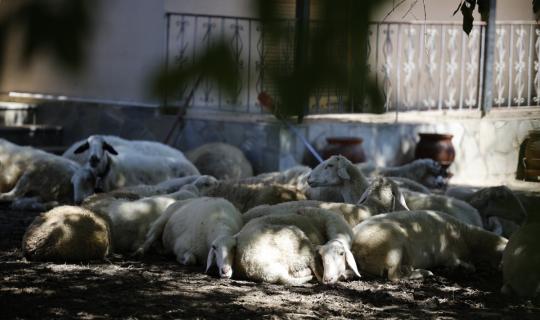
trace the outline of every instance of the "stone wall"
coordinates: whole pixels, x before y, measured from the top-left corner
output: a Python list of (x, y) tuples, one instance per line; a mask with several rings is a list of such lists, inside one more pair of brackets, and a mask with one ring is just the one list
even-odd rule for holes
[[(445, 114), (438, 112), (400, 113), (397, 122), (394, 114), (374, 115), (332, 115), (308, 116), (301, 125), (296, 125), (297, 129), (318, 148), (325, 146), (325, 138), (332, 136), (351, 136), (364, 138), (363, 147), (368, 160), (382, 166), (403, 164), (413, 160), (419, 132), (454, 134), (453, 141), (456, 151), (456, 158), (450, 170), (454, 175), (452, 182), (478, 185), (504, 183), (515, 179), (519, 148), (530, 130), (540, 128), (540, 110), (524, 108), (517, 110), (495, 110), (482, 119), (478, 112), (453, 112)], [(186, 118), (184, 129), (181, 134), (175, 134), (172, 144), (185, 152), (207, 142), (226, 142), (237, 146), (244, 151), (257, 173), (285, 169), (301, 162), (306, 149), (298, 137), (270, 115), (258, 114), (213, 113), (202, 110), (190, 110)], [(93, 104), (68, 102), (55, 102), (38, 106), (36, 115), (39, 123), (64, 126), (63, 144), (68, 145), (91, 134), (112, 134), (134, 139), (164, 140), (174, 120), (174, 116), (161, 114), (156, 108)]]

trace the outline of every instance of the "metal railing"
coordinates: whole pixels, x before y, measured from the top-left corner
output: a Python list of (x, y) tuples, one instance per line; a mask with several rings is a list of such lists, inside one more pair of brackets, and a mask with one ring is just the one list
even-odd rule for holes
[[(423, 22), (377, 22), (371, 24), (367, 46), (369, 74), (377, 83), (384, 98), (384, 108), (388, 111), (429, 110), (478, 110), (481, 105), (483, 73), (483, 47), (485, 35), (485, 23), (476, 23), (468, 36), (462, 31), (461, 22)], [(167, 60), (169, 64), (189, 64), (198, 53), (218, 38), (224, 37), (230, 46), (241, 74), (235, 98), (227, 98), (209, 81), (204, 79), (196, 91), (191, 105), (206, 109), (252, 113), (265, 112), (257, 101), (257, 95), (263, 91), (273, 93), (272, 83), (264, 77), (269, 68), (291, 68), (294, 62), (295, 20), (287, 19), (277, 21), (285, 35), (279, 42), (268, 40), (258, 19), (246, 18), (172, 13), (167, 15)], [(493, 92), (493, 107), (540, 106), (540, 26), (535, 22), (497, 23)], [(309, 114), (351, 112), (352, 108), (347, 103), (343, 93), (322, 87), (309, 98)], [(187, 94), (188, 87), (179, 89), (176, 101), (180, 103)]]

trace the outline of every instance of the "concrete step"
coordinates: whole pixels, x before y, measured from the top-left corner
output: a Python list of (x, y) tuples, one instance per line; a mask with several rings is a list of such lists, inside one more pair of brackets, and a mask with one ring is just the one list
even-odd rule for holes
[(57, 150), (61, 148), (63, 140), (63, 129), (61, 126), (39, 125), (21, 125), (17, 126), (0, 126), (0, 137), (19, 145), (31, 146), (41, 148), (48, 148), (51, 150)]
[(25, 103), (13, 102), (0, 101), (0, 125), (5, 126), (17, 126), (22, 125), (35, 124), (36, 118), (35, 112), (36, 106), (32, 104)]

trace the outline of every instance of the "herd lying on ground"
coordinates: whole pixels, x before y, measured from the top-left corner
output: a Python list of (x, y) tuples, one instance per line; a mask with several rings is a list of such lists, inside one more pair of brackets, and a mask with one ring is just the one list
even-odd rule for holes
[(180, 151), (156, 142), (124, 140), (118, 137), (95, 135), (76, 143), (60, 157), (29, 147), (21, 147), (0, 138), (0, 201), (9, 203), (13, 209), (50, 210), (39, 215), (28, 228), (23, 239), (23, 253), (28, 260), (66, 262), (103, 259), (110, 253), (143, 255), (152, 249), (164, 254), (173, 254), (180, 264), (206, 266), (206, 271), (216, 264), (220, 277), (236, 277), (279, 284), (298, 285), (315, 279), (324, 284), (358, 278), (364, 273), (393, 280), (421, 278), (432, 275), (431, 267), (459, 268), (472, 272), (480, 268), (503, 268), (503, 292), (512, 292), (540, 303), (540, 251), (536, 249), (540, 225), (540, 215), (536, 212), (528, 214), (511, 190), (503, 186), (486, 188), (474, 193), (458, 188), (449, 188), (444, 195), (432, 193), (444, 181), (440, 166), (432, 160), (422, 159), (400, 167), (380, 168), (363, 164), (357, 166), (342, 156), (333, 156), (312, 169), (300, 166), (283, 171), (252, 176), (252, 168), (239, 149), (225, 144), (213, 144), (188, 153), (187, 157)]

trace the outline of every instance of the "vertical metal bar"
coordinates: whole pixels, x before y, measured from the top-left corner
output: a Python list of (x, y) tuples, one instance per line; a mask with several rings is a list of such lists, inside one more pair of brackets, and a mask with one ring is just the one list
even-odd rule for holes
[(510, 107), (512, 103), (512, 99), (513, 79), (513, 59), (514, 47), (513, 49), (514, 41), (514, 28), (512, 23), (510, 26), (510, 33), (509, 46), (509, 51), (508, 74), (508, 83), (509, 87), (508, 98), (508, 103), (507, 107)]
[(396, 118), (399, 111), (400, 103), (401, 79), (401, 61), (402, 51), (402, 35), (401, 24), (402, 23), (398, 24), (397, 37), (398, 45), (397, 52), (398, 54), (396, 66), (397, 77), (396, 90), (396, 106), (395, 104)]
[[(170, 67), (169, 64), (169, 59), (170, 59), (169, 55), (170, 45), (169, 41), (170, 35), (170, 20), (171, 18), (170, 13), (166, 13), (165, 17), (166, 19), (166, 25), (165, 38), (166, 36), (165, 45), (165, 57), (164, 55), (165, 62), (164, 60), (165, 69), (168, 73)], [(163, 106), (167, 106), (168, 102), (168, 97), (165, 95), (162, 102)]]
[(250, 102), (251, 96), (250, 97), (251, 87), (251, 65), (252, 61), (251, 61), (252, 39), (252, 21), (248, 19), (248, 57), (247, 66), (248, 70), (247, 77), (247, 86), (246, 84), (247, 92), (247, 100), (246, 107), (248, 111), (248, 113), (251, 113), (251, 104), (250, 106), (251, 100)]
[(484, 69), (484, 50), (486, 33), (486, 26), (482, 25), (480, 31), (480, 42), (478, 50), (479, 50), (479, 61), (478, 84), (479, 82), (478, 89), (478, 96), (476, 109), (482, 109), (483, 111), (483, 91)]
[(529, 45), (528, 58), (529, 58), (527, 70), (528, 77), (527, 84), (527, 106), (531, 106), (532, 88), (532, 74), (531, 70), (533, 67), (532, 62), (532, 58), (533, 36), (534, 31), (533, 27), (533, 24), (531, 24), (529, 30)]
[[(308, 49), (307, 47), (309, 34), (310, 6), (310, 0), (296, 0), (296, 42), (295, 40), (296, 48), (296, 54), (294, 58), (295, 67), (297, 68), (304, 65), (307, 59)], [(308, 100), (302, 102), (303, 104), (304, 114), (309, 114), (309, 97)]]
[(489, 0), (489, 15), (486, 28), (486, 34), (484, 44), (484, 59), (483, 70), (484, 68), (483, 81), (482, 118), (491, 110), (493, 101), (493, 79), (494, 57), (496, 34), (496, 27), (495, 23), (496, 17), (496, 0)]
[(464, 89), (464, 84), (465, 54), (465, 47), (466, 45), (464, 32), (461, 32), (461, 40), (462, 38), (461, 45), (461, 54), (460, 75), (461, 73), (460, 82), (460, 89), (459, 106), (459, 110), (462, 110), (463, 105)]
[[(220, 111), (223, 107), (222, 102), (222, 93), (221, 86), (219, 86), (218, 89), (218, 109), (220, 109)], [(225, 18), (220, 18), (221, 22), (220, 24), (221, 26), (221, 37), (224, 41), (225, 39)], [(238, 22), (237, 19), (236, 22)], [(238, 66), (237, 67), (238, 69)]]
[[(198, 27), (198, 16), (195, 16), (194, 26), (193, 41), (193, 49), (192, 64), (196, 63), (195, 62), (196, 56), (196, 50), (197, 44), (196, 40)], [(194, 106), (196, 102), (196, 97), (197, 95), (195, 90), (193, 93), (193, 97), (191, 102), (192, 104), (192, 106)], [(198, 87), (195, 89), (198, 90)]]
[(376, 27), (376, 40), (375, 59), (375, 69), (374, 67), (375, 73), (375, 83), (377, 86), (378, 88), (378, 70), (379, 52), (379, 37), (380, 27), (380, 23), (375, 23)]
[(438, 108), (440, 110), (442, 110), (443, 95), (444, 81), (443, 76), (445, 60), (446, 57), (445, 52), (445, 35), (446, 27), (445, 25), (441, 25), (441, 57), (440, 68), (439, 77)]
[(421, 32), (419, 32), (419, 41), (418, 62), (417, 83), (417, 95), (415, 100), (416, 102), (416, 108), (417, 110), (421, 109), (420, 105), (421, 105), (420, 101), (421, 91), (422, 71), (424, 70), (423, 66), (424, 50), (425, 35), (426, 29), (426, 25), (424, 22), (421, 27)]

